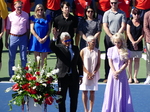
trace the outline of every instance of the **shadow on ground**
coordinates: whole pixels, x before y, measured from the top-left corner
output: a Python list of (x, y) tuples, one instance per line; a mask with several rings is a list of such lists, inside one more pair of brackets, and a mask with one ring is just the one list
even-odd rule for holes
[(2, 77), (4, 78), (0, 78), (0, 81), (9, 81), (11, 79), (8, 77)]
[[(138, 78), (138, 80), (141, 84), (142, 83), (147, 79), (143, 78)], [(103, 82), (104, 79), (101, 79), (97, 82)]]
[[(2, 77), (4, 78), (0, 78), (0, 81), (9, 81), (11, 79), (8, 77)], [(145, 78), (140, 78), (138, 79), (140, 83), (143, 83), (145, 80)], [(104, 79), (101, 79), (97, 82), (102, 83)]]

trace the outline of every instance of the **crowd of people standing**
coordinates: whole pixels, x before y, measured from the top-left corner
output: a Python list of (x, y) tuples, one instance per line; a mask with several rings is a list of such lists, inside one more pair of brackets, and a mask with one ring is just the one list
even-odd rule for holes
[[(56, 64), (56, 68), (59, 68), (60, 72), (58, 74), (58, 87), (61, 91), (61, 95), (63, 96), (62, 101), (59, 105), (59, 112), (66, 112), (65, 103), (67, 90), (69, 89), (70, 102), (70, 112), (76, 112), (78, 95), (79, 90), (83, 90), (82, 97), (85, 112), (92, 112), (94, 103), (95, 93), (98, 89), (98, 81), (100, 77), (99, 70), (101, 62), (100, 57), (101, 53), (99, 49), (101, 45), (100, 40), (102, 28), (104, 29), (105, 33), (104, 41), (105, 53), (106, 53), (104, 66), (105, 70), (105, 78), (103, 82), (107, 83), (103, 103), (102, 112), (134, 112), (131, 95), (128, 83), (140, 83), (137, 77), (140, 66), (140, 58), (142, 57), (143, 47), (143, 42), (146, 46), (147, 64), (147, 71), (145, 84), (150, 84), (150, 12), (150, 0), (94, 0), (96, 1), (88, 0), (73, 0), (71, 5), (69, 2), (62, 0), (43, 0), (43, 4), (38, 4), (35, 6), (34, 15), (30, 15), (30, 9), (34, 6), (35, 0), (7, 0), (7, 6), (12, 10), (9, 14), (5, 21), (0, 17), (0, 70), (1, 68), (2, 62), (1, 58), (3, 46), (2, 37), (5, 29), (6, 30), (5, 39), (5, 46), (9, 51), (9, 73), (10, 79), (14, 74), (12, 68), (15, 64), (17, 49), (19, 47), (22, 68), (25, 67), (27, 62), (27, 50), (34, 52), (35, 60), (37, 56), (41, 56), (41, 63), (39, 67), (43, 67), (45, 57), (47, 60), (48, 53), (52, 52), (56, 54), (57, 59)], [(50, 33), (54, 35), (50, 38)], [(88, 107), (88, 100), (89, 98), (89, 110)], [(90, 94), (88, 98), (88, 90)], [(73, 14), (70, 13), (72, 9)], [(125, 71), (126, 67), (128, 72)], [(133, 72), (131, 71), (133, 66)], [(127, 77), (127, 73), (128, 73), (129, 77)]]

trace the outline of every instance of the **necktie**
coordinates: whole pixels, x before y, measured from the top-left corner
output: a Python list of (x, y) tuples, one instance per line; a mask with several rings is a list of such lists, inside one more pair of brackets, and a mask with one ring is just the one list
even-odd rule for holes
[(72, 49), (72, 48), (69, 47), (69, 51), (71, 56), (71, 61), (73, 59), (74, 53)]
[(69, 60), (71, 60), (71, 55), (69, 49), (69, 47), (66, 47), (67, 52)]

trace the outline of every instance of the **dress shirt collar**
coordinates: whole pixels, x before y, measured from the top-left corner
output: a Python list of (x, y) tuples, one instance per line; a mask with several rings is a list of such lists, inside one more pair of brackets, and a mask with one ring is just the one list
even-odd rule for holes
[(70, 19), (70, 15), (69, 13), (68, 19), (67, 19), (62, 15), (64, 14), (61, 14), (61, 18), (65, 20), (67, 20)]
[(72, 49), (72, 45), (71, 44), (67, 47), (66, 45), (65, 47), (71, 49)]
[(115, 14), (120, 13), (121, 11), (119, 8), (116, 12), (116, 13), (113, 12), (111, 8), (110, 11), (111, 12)]

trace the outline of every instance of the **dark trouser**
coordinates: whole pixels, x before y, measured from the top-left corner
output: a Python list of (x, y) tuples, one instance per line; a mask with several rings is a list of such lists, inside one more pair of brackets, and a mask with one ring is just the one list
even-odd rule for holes
[(3, 45), (3, 41), (1, 37), (0, 42), (0, 64), (2, 60), (2, 55)]
[(98, 10), (97, 13), (97, 19), (101, 21), (102, 24), (102, 22), (103, 16), (105, 12), (100, 10)]
[(77, 108), (78, 97), (79, 89), (79, 78), (77, 79), (72, 78), (71, 74), (70, 76), (66, 75), (66, 76), (62, 78), (58, 78), (58, 82), (59, 88), (61, 88), (62, 101), (61, 102), (59, 105), (59, 112), (66, 112), (66, 109), (65, 103), (67, 91), (69, 89), (70, 105), (70, 111), (67, 111), (68, 112), (76, 112)]
[(111, 38), (107, 35), (105, 35), (105, 37), (104, 42), (106, 55), (105, 56), (105, 79), (109, 78), (108, 77), (110, 67), (109, 64), (107, 56), (107, 52), (108, 48), (109, 48), (113, 46), (114, 46), (110, 39)]
[(51, 16), (52, 20), (53, 21), (55, 17), (56, 17), (62, 13), (61, 9), (57, 10), (53, 10), (47, 9), (45, 14), (46, 16), (49, 15)]
[[(84, 17), (79, 16), (75, 16), (75, 17), (78, 22), (78, 26), (80, 22), (83, 18)], [(79, 28), (77, 27), (76, 33), (80, 32), (79, 31)]]

